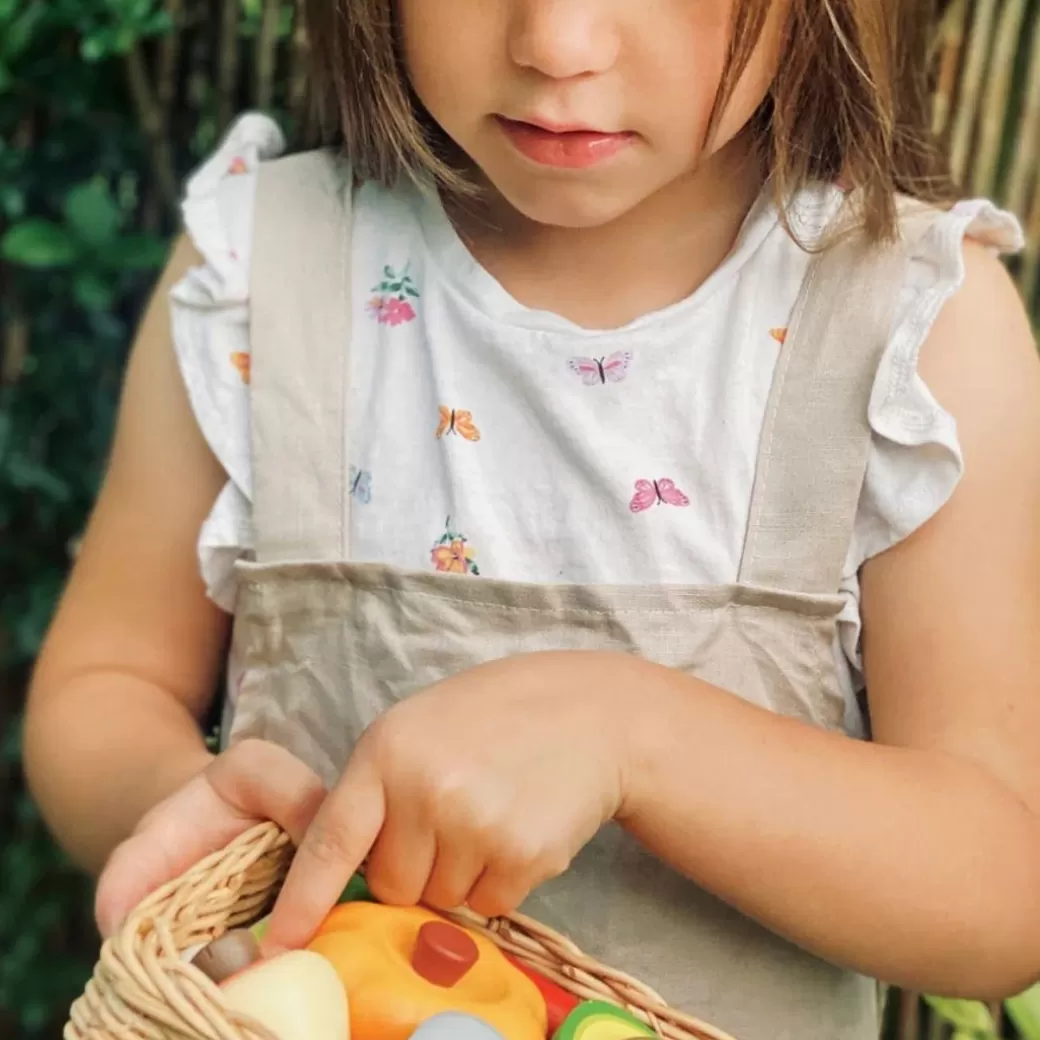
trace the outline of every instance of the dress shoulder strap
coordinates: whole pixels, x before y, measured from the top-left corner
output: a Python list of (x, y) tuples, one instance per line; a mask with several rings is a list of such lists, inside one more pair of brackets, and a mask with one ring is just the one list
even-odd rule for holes
[(777, 363), (762, 433), (740, 583), (813, 595), (838, 592), (856, 518), (871, 442), (868, 408), (878, 365), (888, 344), (910, 256), (910, 245), (929, 224), (929, 212), (914, 203), (903, 207), (898, 241), (874, 245), (852, 222), (850, 201), (836, 217), (834, 243), (813, 257)]
[(300, 560), (341, 560), (347, 557), (350, 501), (345, 439), (351, 329), (351, 239), (353, 182), (348, 167), (333, 152), (321, 150), (288, 157), (260, 165), (256, 196), (250, 298), (252, 462), (254, 546), (260, 563)]

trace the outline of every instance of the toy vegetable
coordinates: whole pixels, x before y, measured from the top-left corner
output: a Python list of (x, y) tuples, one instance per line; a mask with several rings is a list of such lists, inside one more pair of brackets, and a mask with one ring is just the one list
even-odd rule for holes
[(357, 902), (338, 906), (330, 913), (308, 948), (326, 957), (334, 966), (349, 996), (352, 1040), (408, 1040), (420, 1025), (442, 1012), (462, 1012), (482, 1020), (500, 1034), (502, 1040), (545, 1040), (547, 1023), (545, 1004), (533, 982), (516, 969), (489, 940), (455, 927), (436, 914), (420, 908), (398, 908), (373, 903)]
[(435, 1016), (424, 1023), (412, 1035), (411, 1040), (502, 1040), (499, 1034), (485, 1022), (472, 1016), (454, 1012), (447, 1012)]
[(532, 968), (507, 953), (506, 957), (514, 966), (532, 980), (541, 993), (546, 1005), (548, 1034), (552, 1036), (568, 1016), (579, 1004), (579, 998), (564, 989)]
[(588, 1001), (579, 1005), (567, 1018), (555, 1035), (553, 1040), (638, 1040), (642, 1037), (656, 1037), (654, 1030), (626, 1010), (602, 1001)]
[(311, 951), (291, 951), (269, 960), (259, 961), (259, 950), (255, 937), (248, 931), (232, 931), (202, 949), (192, 963), (219, 984), (228, 1007), (262, 1024), (280, 1040), (349, 1040), (349, 1015), (347, 998), (337, 972), (326, 959)]

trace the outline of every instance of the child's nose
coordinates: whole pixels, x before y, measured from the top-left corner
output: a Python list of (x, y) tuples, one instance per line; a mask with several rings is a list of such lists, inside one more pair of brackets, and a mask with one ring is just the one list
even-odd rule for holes
[(612, 4), (599, 0), (514, 0), (514, 10), (510, 32), (510, 56), (515, 65), (533, 70), (553, 79), (566, 79), (608, 71), (617, 60), (620, 41), (620, 30), (617, 18), (611, 14)]

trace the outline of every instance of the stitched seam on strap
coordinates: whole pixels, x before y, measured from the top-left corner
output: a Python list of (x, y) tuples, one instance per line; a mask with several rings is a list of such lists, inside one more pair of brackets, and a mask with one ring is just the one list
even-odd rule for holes
[(783, 351), (778, 363), (782, 366), (775, 392), (772, 396), (766, 420), (766, 428), (760, 455), (762, 468), (761, 476), (753, 493), (752, 511), (741, 571), (741, 582), (752, 578), (760, 532), (760, 523), (769, 488), (769, 478), (772, 467), (772, 456), (777, 420), (783, 400), (787, 377), (792, 366), (795, 350), (801, 343), (801, 328), (819, 272), (819, 259), (813, 262), (803, 294), (796, 305), (799, 311), (795, 325), (790, 331), (791, 340), (787, 350)]

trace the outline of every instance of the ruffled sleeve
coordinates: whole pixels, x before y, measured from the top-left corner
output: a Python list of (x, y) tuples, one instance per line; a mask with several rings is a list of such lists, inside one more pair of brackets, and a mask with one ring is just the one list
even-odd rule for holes
[(278, 126), (264, 115), (248, 114), (234, 124), (214, 154), (189, 179), (182, 204), (183, 226), (204, 260), (171, 289), (170, 302), (174, 348), (194, 413), (205, 439), (230, 478), (201, 529), (198, 547), (200, 568), (210, 596), (225, 610), (234, 610), (232, 571), (235, 561), (252, 547), (249, 392), (250, 362), (249, 329), (249, 276), (257, 166), (263, 161), (280, 155), (286, 146)]
[(962, 476), (964, 465), (954, 417), (941, 407), (917, 372), (918, 355), (944, 305), (965, 281), (964, 240), (970, 238), (999, 254), (1019, 252), (1025, 242), (1018, 220), (982, 199), (959, 203), (949, 211), (938, 214), (915, 248), (892, 336), (877, 373), (867, 414), (873, 437), (842, 590), (847, 600), (841, 619), (842, 647), (861, 685), (859, 570), (866, 561), (897, 544), (930, 520), (949, 500)]

